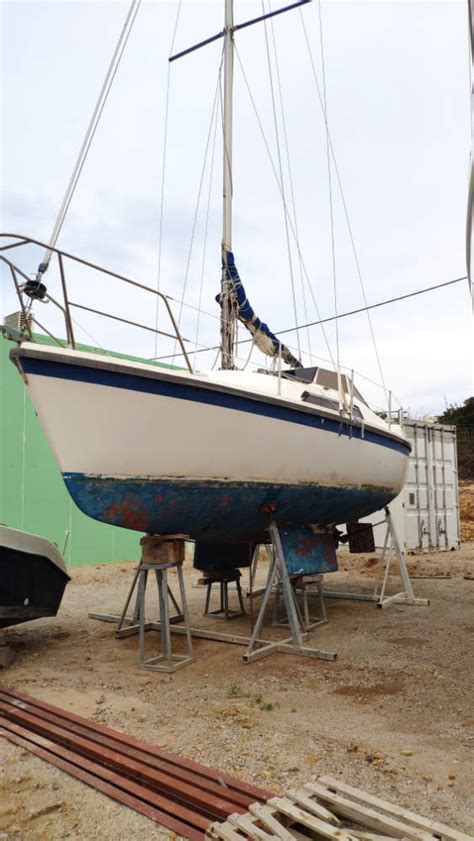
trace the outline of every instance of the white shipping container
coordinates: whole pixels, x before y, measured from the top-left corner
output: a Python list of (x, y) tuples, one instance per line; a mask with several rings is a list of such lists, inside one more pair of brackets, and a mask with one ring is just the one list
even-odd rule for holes
[[(404, 489), (389, 506), (393, 522), (403, 549), (412, 552), (459, 549), (460, 544), (460, 532), (456, 433), (456, 427), (423, 421), (404, 420), (404, 431), (412, 447)], [(384, 546), (385, 526), (378, 525), (373, 529), (376, 547)], [(380, 523), (384, 516), (384, 511), (379, 511), (364, 520), (365, 522)]]

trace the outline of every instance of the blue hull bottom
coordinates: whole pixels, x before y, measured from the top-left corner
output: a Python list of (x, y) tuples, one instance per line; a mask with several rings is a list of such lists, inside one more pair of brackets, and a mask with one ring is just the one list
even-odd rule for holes
[(245, 540), (259, 541), (266, 537), (266, 527), (271, 516), (280, 525), (295, 525), (339, 523), (357, 520), (388, 504), (395, 496), (394, 490), (371, 487), (327, 487), (314, 484), (294, 485), (265, 484), (254, 482), (206, 481), (143, 479), (122, 479), (90, 476), (66, 472), (64, 479), (70, 494), (77, 505), (85, 514), (100, 521), (140, 532), (159, 534), (184, 533), (195, 539), (226, 542)]

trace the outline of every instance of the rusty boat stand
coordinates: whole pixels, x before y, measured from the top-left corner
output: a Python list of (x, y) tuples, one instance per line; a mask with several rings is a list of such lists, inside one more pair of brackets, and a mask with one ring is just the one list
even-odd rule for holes
[(291, 788), (278, 795), (145, 742), (29, 696), (0, 685), (0, 736), (121, 804), (143, 815), (162, 828), (191, 841), (304, 841), (311, 839), (335, 841), (401, 841), (474, 841), (470, 836), (328, 776), (321, 776), (315, 781)]
[[(332, 661), (336, 659), (337, 654), (305, 645), (309, 634), (297, 602), (295, 590), (291, 583), (277, 525), (272, 521), (269, 526), (272, 549), (266, 583), (263, 591), (263, 597), (251, 636), (224, 633), (190, 626), (183, 575), (185, 535), (148, 536), (141, 539), (142, 555), (138, 565), (121, 615), (88, 612), (89, 618), (117, 624), (116, 638), (122, 638), (137, 634), (139, 638), (139, 661), (144, 668), (170, 672), (194, 662), (192, 638), (197, 638), (245, 646), (247, 650), (243, 656), (244, 663), (250, 663), (276, 653), (285, 653)], [(270, 597), (277, 587), (283, 598), (290, 635), (282, 639), (262, 639), (261, 634)], [(159, 616), (154, 622), (145, 618), (145, 596), (149, 572), (155, 572), (158, 592)], [(153, 658), (145, 659), (145, 633), (152, 630), (159, 631), (161, 639), (161, 654)], [(172, 654), (171, 634), (187, 636), (187, 655)], [(181, 607), (177, 601), (168, 582), (167, 573), (172, 568), (176, 569), (180, 591)], [(136, 592), (134, 611), (131, 617), (126, 614)], [(170, 603), (175, 613), (170, 613)]]

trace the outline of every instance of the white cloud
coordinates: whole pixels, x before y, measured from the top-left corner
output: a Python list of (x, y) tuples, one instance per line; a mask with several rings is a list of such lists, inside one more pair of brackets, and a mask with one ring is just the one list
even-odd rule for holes
[[(469, 118), (466, 14), (463, 2), (421, 3), (322, 2), (329, 119), (369, 303), (447, 280), (464, 273), (464, 223), (470, 131)], [(2, 226), (47, 239), (128, 5), (120, 2), (37, 2), (3, 4), (2, 95)], [(156, 282), (167, 63), (177, 4), (143, 3), (60, 239), (61, 246), (154, 286)], [(404, 404), (434, 412), (443, 408), (444, 398), (459, 402), (471, 393), (469, 301), (466, 287), (459, 285), (373, 312), (374, 328), (387, 381)], [(294, 325), (282, 208), (273, 174), (236, 59), (234, 201), (234, 246), (241, 275), (255, 310), (275, 330)], [(298, 12), (282, 15), (274, 24), (291, 155), (301, 246), (322, 316), (334, 313), (333, 300), (325, 136)], [(220, 57), (220, 42), (173, 63), (171, 73), (168, 147), (161, 280), (163, 289), (179, 300), (187, 261), (193, 218)], [(237, 33), (238, 49), (276, 162), (275, 142), (263, 28), (258, 26)], [(335, 191), (334, 206), (339, 311), (363, 305), (340, 198)], [(215, 313), (220, 259), (221, 160), (217, 145), (205, 268), (203, 308)], [(222, 29), (223, 3), (184, 2), (175, 47), (181, 49)], [(379, 378), (365, 318), (358, 316), (340, 323), (341, 360), (375, 378)], [(199, 297), (207, 184), (206, 175), (187, 287), (187, 300), (195, 305)], [(116, 294), (113, 304), (148, 323), (155, 316), (140, 298)], [(317, 11), (315, 3), (303, 11), (319, 68)], [(260, 2), (235, 2), (238, 21), (261, 13)], [(217, 321), (205, 317), (200, 340), (213, 345), (218, 341)], [(154, 340), (129, 336), (135, 352), (151, 354)], [(305, 320), (298, 266), (294, 265), (298, 320)], [(313, 352), (328, 356), (319, 328), (311, 330)], [(182, 325), (187, 335), (194, 337), (195, 317), (189, 310)], [(2, 314), (15, 306), (3, 279)], [(126, 337), (118, 329), (105, 331), (105, 340), (117, 343)], [(86, 293), (105, 306), (103, 291), (90, 288)], [(308, 292), (307, 314), (310, 321), (318, 317)], [(334, 345), (334, 326), (327, 329)]]

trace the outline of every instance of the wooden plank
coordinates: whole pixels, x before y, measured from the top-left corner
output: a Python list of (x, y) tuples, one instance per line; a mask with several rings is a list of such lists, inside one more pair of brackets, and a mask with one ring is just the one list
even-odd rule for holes
[(291, 789), (286, 792), (286, 796), (294, 800), (299, 805), (321, 818), (332, 824), (337, 826), (341, 825), (341, 821), (330, 811), (322, 805), (311, 799), (308, 792), (303, 789), (297, 790)]
[(286, 797), (273, 797), (268, 801), (268, 805), (274, 806), (279, 812), (293, 820), (312, 830), (324, 838), (331, 839), (331, 841), (356, 841), (355, 837), (351, 835), (347, 832), (331, 825), (295, 805)]
[(248, 837), (257, 841), (276, 841), (276, 837), (274, 833), (270, 834), (256, 825), (257, 818), (248, 814), (239, 814), (236, 813), (229, 815), (227, 822), (244, 831)]
[(215, 823), (210, 826), (206, 833), (206, 837), (212, 830), (212, 838), (216, 839), (220, 839), (220, 841), (245, 841), (245, 836), (242, 836), (240, 833), (236, 832), (232, 825), (226, 821), (222, 823)]
[(216, 824), (212, 823), (208, 828), (205, 833), (204, 838), (208, 841), (219, 841), (219, 835), (216, 833), (215, 828)]
[(328, 775), (324, 775), (317, 780), (324, 785), (334, 789), (337, 791), (348, 795), (362, 803), (374, 806), (388, 815), (402, 818), (411, 825), (427, 831), (447, 841), (473, 841), (473, 837), (453, 829), (444, 824), (424, 817), (418, 814), (380, 798), (341, 782), (333, 778)]
[(249, 806), (250, 813), (256, 816), (265, 827), (271, 830), (282, 841), (294, 841), (294, 835), (286, 829), (275, 816), (276, 810), (266, 805), (264, 806), (258, 803), (254, 803)]
[(373, 829), (387, 835), (391, 835), (397, 838), (408, 838), (414, 841), (433, 841), (432, 833), (425, 832), (406, 823), (389, 816), (382, 814), (367, 806), (344, 798), (328, 789), (323, 785), (316, 783), (306, 783), (305, 788), (319, 799), (323, 801), (324, 805), (328, 804), (338, 815), (354, 821), (369, 829)]
[(362, 841), (393, 841), (393, 836), (388, 836), (355, 829), (351, 829), (351, 833), (355, 836)]

